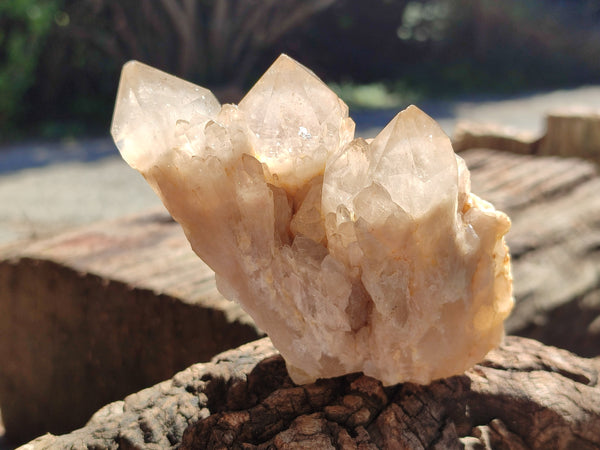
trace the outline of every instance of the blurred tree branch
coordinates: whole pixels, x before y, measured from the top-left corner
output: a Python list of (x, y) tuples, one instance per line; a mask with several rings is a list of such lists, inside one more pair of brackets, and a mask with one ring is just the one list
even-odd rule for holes
[(203, 56), (203, 46), (199, 36), (195, 34), (197, 27), (197, 0), (161, 0), (161, 3), (172, 21), (173, 27), (179, 38), (179, 54), (177, 71), (185, 76), (189, 75), (191, 71), (195, 61), (201, 61)]
[(137, 59), (213, 89), (222, 101), (237, 101), (248, 84), (281, 52), (289, 52), (330, 81), (363, 83), (384, 82), (393, 90), (398, 86), (431, 96), (495, 90), (503, 92), (568, 84), (597, 82), (600, 71), (600, 8), (598, 0), (437, 0), (217, 0), (0, 0), (0, 131), (6, 140), (13, 128), (29, 134), (32, 123), (72, 121), (106, 128), (112, 108), (120, 68), (128, 59)]
[(316, 14), (332, 5), (336, 0), (148, 0), (126, 0), (118, 2), (110, 0), (67, 0), (65, 9), (71, 18), (71, 24), (65, 32), (81, 41), (91, 44), (112, 60), (122, 63), (130, 59), (139, 59), (185, 78), (208, 84), (241, 87), (263, 53), (269, 46)]
[[(310, 1), (280, 0), (265, 0), (258, 2), (239, 2), (248, 8), (252, 4), (250, 11), (244, 11), (242, 7), (233, 23), (237, 24), (238, 33), (229, 33), (229, 37), (232, 41), (227, 48), (233, 59), (239, 61), (238, 74), (235, 81), (240, 84), (246, 77), (249, 71), (258, 58), (260, 50), (274, 43), (287, 33), (294, 29), (316, 13), (327, 8), (333, 4), (336, 0), (314, 0)], [(217, 3), (227, 4), (229, 0), (217, 0)], [(223, 36), (220, 42), (225, 42), (227, 38)]]

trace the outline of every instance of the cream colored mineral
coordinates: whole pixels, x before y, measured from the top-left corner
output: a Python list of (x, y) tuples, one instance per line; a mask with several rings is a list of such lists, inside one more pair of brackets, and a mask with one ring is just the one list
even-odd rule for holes
[(113, 137), (124, 159), (143, 174), (184, 230), (195, 252), (215, 271), (218, 288), (226, 298), (238, 301), (270, 337), (285, 359), (292, 379), (299, 383), (361, 371), (390, 385), (406, 381), (422, 383), (464, 372), (501, 342), (504, 321), (513, 305), (509, 255), (503, 237), (511, 225), (508, 217), (470, 192), (469, 172), (461, 158), (454, 154), (449, 140), (434, 120), (413, 105), (397, 115), (374, 140), (353, 139), (354, 127), (345, 104), (309, 70), (282, 54), (238, 105), (220, 105), (209, 91), (134, 61), (124, 65), (112, 126)]

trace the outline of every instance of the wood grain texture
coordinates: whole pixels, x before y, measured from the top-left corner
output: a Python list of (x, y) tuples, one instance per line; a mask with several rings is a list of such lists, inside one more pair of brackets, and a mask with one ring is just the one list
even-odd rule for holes
[(23, 442), (48, 431), (60, 433), (82, 426), (97, 409), (109, 402), (165, 379), (194, 363), (208, 360), (221, 351), (258, 338), (262, 334), (239, 306), (226, 300), (216, 291), (213, 274), (190, 249), (179, 227), (165, 213), (157, 212), (94, 225), (26, 245), (4, 249), (0, 265), (0, 402), (7, 438), (15, 442)]
[(600, 163), (600, 109), (565, 108), (550, 112), (546, 118), (546, 125), (547, 131), (538, 148), (538, 155), (556, 155), (570, 157), (576, 156)]

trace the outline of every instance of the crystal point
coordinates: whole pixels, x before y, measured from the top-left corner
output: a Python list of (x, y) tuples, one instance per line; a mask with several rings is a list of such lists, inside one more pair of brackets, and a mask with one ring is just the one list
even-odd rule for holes
[(150, 152), (161, 152), (169, 150), (174, 144), (176, 132), (186, 125), (189, 126), (191, 120), (206, 122), (217, 115), (221, 107), (214, 95), (208, 90), (136, 61), (130, 61), (123, 66), (111, 129), (113, 138), (125, 160), (135, 168), (142, 169), (156, 154)]
[(371, 141), (353, 138), (354, 126), (343, 103), (312, 72), (283, 54), (238, 105), (220, 105), (208, 91), (135, 62), (124, 67), (111, 131), (125, 160), (142, 172), (184, 231), (195, 252), (215, 270), (218, 289), (228, 298), (238, 301), (270, 337), (285, 359), (291, 376), (297, 384), (361, 371), (389, 385), (407, 381), (422, 383), (464, 372), (498, 344), (503, 334), (503, 322), (513, 305), (509, 255), (503, 237), (511, 225), (508, 217), (470, 192), (469, 171), (435, 121), (414, 106), (402, 111)]
[(272, 172), (276, 174), (280, 184), (293, 191), (301, 187), (304, 183), (323, 172), (328, 153), (352, 139), (354, 128), (352, 120), (348, 118), (348, 107), (315, 74), (286, 55), (281, 55), (240, 102), (239, 108), (246, 113), (248, 125), (255, 138), (255, 154), (258, 159), (266, 163)]

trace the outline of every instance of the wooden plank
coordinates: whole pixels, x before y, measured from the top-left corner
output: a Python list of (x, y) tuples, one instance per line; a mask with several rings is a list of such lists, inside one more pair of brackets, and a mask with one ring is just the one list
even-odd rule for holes
[(549, 113), (546, 118), (546, 133), (539, 145), (538, 153), (542, 155), (576, 156), (600, 163), (600, 109), (575, 108), (557, 109)]
[(555, 196), (568, 195), (572, 189), (596, 176), (596, 170), (594, 165), (576, 158), (570, 158), (522, 156), (504, 152), (481, 149), (474, 149), (461, 153), (471, 171), (473, 191), (499, 208), (507, 211), (512, 215), (519, 209), (548, 200)]
[(485, 124), (464, 120), (458, 122), (455, 128), (453, 139), (453, 148), (458, 152), (474, 148), (487, 148), (500, 149), (518, 154), (535, 154), (540, 142), (541, 136), (530, 132), (517, 130), (509, 127), (505, 127), (494, 124)]
[(24, 441), (49, 431), (64, 432), (83, 425), (95, 410), (105, 404), (169, 377), (193, 363), (208, 360), (217, 353), (257, 338), (262, 334), (238, 305), (223, 298), (216, 289), (213, 272), (192, 252), (180, 228), (163, 209), (149, 213), (89, 226), (40, 241), (10, 246), (0, 251), (0, 401), (7, 436), (16, 441)]

